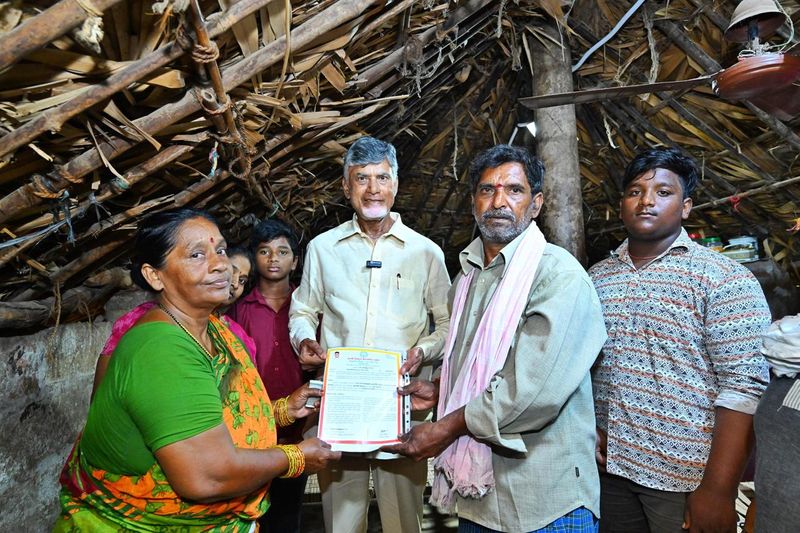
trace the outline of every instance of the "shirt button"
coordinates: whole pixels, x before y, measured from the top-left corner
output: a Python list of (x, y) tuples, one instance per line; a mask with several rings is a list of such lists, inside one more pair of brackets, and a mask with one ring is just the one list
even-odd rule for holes
[(372, 346), (372, 344), (373, 343), (369, 342), (364, 343), (367, 345), (365, 346)]
[(278, 367), (274, 367), (274, 372), (277, 373), (279, 372), (280, 368)]
[(278, 341), (274, 341), (274, 345), (277, 346), (279, 346), (279, 342)]

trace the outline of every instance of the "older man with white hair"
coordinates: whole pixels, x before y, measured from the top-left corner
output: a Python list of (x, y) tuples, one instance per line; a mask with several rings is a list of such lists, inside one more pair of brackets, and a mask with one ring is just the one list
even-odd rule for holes
[[(362, 137), (349, 148), (344, 161), (343, 190), (355, 212), (353, 218), (313, 239), (308, 246), (301, 285), (293, 294), (290, 315), (290, 336), (302, 365), (309, 369), (324, 364), (326, 348), (338, 346), (360, 346), (408, 351), (408, 359), (402, 370), (428, 378), (431, 367), (419, 367), (440, 358), (448, 327), (447, 296), (450, 284), (441, 249), (431, 241), (403, 224), (399, 215), (391, 211), (398, 188), (398, 168), (395, 149), (391, 144), (369, 137)], [(337, 467), (319, 473), (325, 528), (328, 533), (366, 532), (369, 497), (369, 478), (372, 473), (384, 533), (411, 533), (421, 531), (422, 497), (427, 475), (427, 465), (386, 453), (346, 455)], [(315, 338), (320, 325), (319, 343)], [(435, 329), (430, 333), (431, 318)]]

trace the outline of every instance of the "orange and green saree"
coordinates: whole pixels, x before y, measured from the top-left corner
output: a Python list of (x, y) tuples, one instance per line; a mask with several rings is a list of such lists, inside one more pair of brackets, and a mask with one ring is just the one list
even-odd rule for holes
[[(252, 494), (209, 504), (205, 504), (184, 500), (174, 492), (157, 461), (143, 475), (125, 475), (98, 468), (89, 463), (79, 438), (61, 474), (61, 499), (62, 513), (54, 528), (56, 532), (156, 531), (209, 532), (248, 532), (255, 530), (254, 521), (268, 509), (267, 486)], [(276, 428), (271, 403), (261, 380), (242, 342), (218, 318), (210, 317), (209, 333), (216, 344), (218, 354), (212, 361), (210, 372), (219, 391), (222, 408), (222, 418), (236, 447), (253, 449), (264, 449), (276, 444)]]

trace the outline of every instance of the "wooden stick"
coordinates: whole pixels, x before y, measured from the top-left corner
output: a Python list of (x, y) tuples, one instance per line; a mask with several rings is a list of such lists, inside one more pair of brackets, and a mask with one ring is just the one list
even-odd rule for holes
[[(141, 141), (119, 137), (100, 143), (98, 149), (92, 149), (76, 157), (48, 176), (50, 189), (60, 191), (68, 188), (71, 183), (79, 183), (82, 177), (104, 164), (97, 150), (102, 149), (108, 161), (137, 145)], [(377, 0), (340, 0), (292, 31), (292, 46), (298, 49), (310, 44), (313, 40), (358, 15)], [(226, 91), (244, 83), (256, 73), (264, 70), (281, 60), (285, 52), (286, 38), (283, 36), (253, 54), (246, 57), (223, 72), (223, 85)], [(153, 135), (200, 109), (201, 105), (192, 92), (187, 92), (181, 100), (163, 106), (149, 115), (133, 121), (136, 126), (147, 133)], [(0, 199), (0, 224), (34, 206), (39, 205), (42, 200), (33, 184), (27, 184)]]
[(800, 182), (800, 175), (780, 181), (771, 183), (745, 191), (741, 193), (734, 194), (695, 206), (693, 207), (692, 211), (700, 210), (721, 205), (732, 201), (732, 200), (736, 201), (758, 194), (771, 191), (788, 186), (794, 183)]
[[(87, 286), (77, 287), (64, 292), (60, 299), (60, 305), (57, 309), (55, 296), (41, 300), (20, 302), (0, 302), (0, 331), (6, 334), (21, 329), (47, 325), (55, 323), (57, 310), (61, 321), (67, 320), (71, 318), (86, 318), (83, 312), (97, 310), (118, 290), (132, 286), (130, 276), (124, 269), (117, 267), (106, 272), (102, 272), (87, 280)], [(99, 281), (106, 281), (106, 285), (96, 286)]]
[[(399, 47), (380, 61), (361, 72), (347, 84), (354, 85), (361, 88), (366, 87), (371, 87), (392, 70), (404, 59), (405, 47)], [(470, 0), (457, 8), (448, 18), (443, 25), (444, 30), (448, 30), (459, 24), (472, 15), (478, 12), (484, 17), (490, 16), (498, 7), (489, 5), (491, 0)], [(423, 46), (427, 46), (443, 29), (439, 27), (432, 27), (416, 37)]]
[[(181, 57), (186, 52), (175, 42), (171, 42), (111, 76), (100, 83), (94, 84), (79, 95), (63, 104), (40, 113), (20, 127), (0, 138), (0, 157), (30, 143), (45, 131), (58, 131), (66, 121), (112, 95)], [(265, 5), (272, 0), (241, 0), (225, 12), (211, 18), (208, 25), (207, 36), (215, 37), (227, 31), (235, 24)]]
[[(228, 134), (232, 137), (233, 141), (240, 143), (242, 142), (241, 135), (236, 126), (234, 119), (233, 112), (230, 105), (228, 96), (223, 86), (222, 76), (217, 62), (215, 58), (204, 65), (210, 79), (212, 87), (216, 95), (216, 103), (218, 108), (224, 107), (223, 115)], [(199, 4), (197, 0), (190, 0), (190, 15), (189, 17), (194, 28), (197, 39), (197, 44), (202, 47), (208, 49), (215, 45), (209, 37)]]
[[(123, 176), (126, 185), (126, 189), (120, 189), (105, 184), (95, 196), (95, 203), (104, 202), (121, 194), (138, 182), (195, 149), (198, 144), (208, 139), (209, 135), (206, 131), (192, 136), (180, 136), (185, 144), (174, 144), (164, 149), (135, 167), (130, 168)], [(48, 213), (26, 223), (16, 229), (15, 233), (24, 234), (54, 222), (52, 215)], [(83, 201), (76, 207), (72, 209), (72, 213), (80, 213), (90, 208), (93, 202), (88, 199)], [(0, 257), (0, 268), (7, 262)], [(177, 142), (177, 137), (172, 140)]]
[[(89, 235), (98, 236), (104, 232), (125, 223), (150, 210), (185, 206), (216, 185), (230, 178), (230, 172), (222, 171), (213, 178), (200, 180), (181, 192), (170, 198), (163, 198), (151, 200), (92, 226), (84, 236)], [(51, 280), (60, 284), (66, 283), (71, 278), (93, 262), (117, 252), (129, 242), (129, 238), (115, 240), (100, 247), (96, 248), (72, 261), (51, 275)], [(23, 302), (34, 298), (43, 293), (44, 287), (33, 287), (24, 291), (10, 301), (15, 302)]]
[(123, 244), (129, 242), (129, 234), (122, 238), (116, 239), (106, 244), (92, 248), (55, 272), (50, 276), (50, 280), (55, 284), (62, 285), (73, 276), (95, 262), (100, 260)]
[(103, 11), (120, 2), (120, 0), (62, 0), (36, 16), (29, 19), (4, 35), (0, 36), (0, 72), (29, 53), (44, 46), (48, 43), (73, 29), (90, 16), (102, 15)]

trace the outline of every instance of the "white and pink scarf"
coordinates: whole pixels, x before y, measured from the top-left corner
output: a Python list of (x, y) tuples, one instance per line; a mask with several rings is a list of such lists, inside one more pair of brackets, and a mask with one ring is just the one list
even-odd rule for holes
[[(451, 368), (451, 357), (461, 318), (463, 314), (470, 285), (477, 269), (473, 268), (458, 283), (453, 304), (440, 382), (441, 386), (437, 415), (439, 419), (463, 406), (486, 390), (492, 378), (504, 365), (521, 316), (527, 303), (529, 294), (546, 242), (536, 223), (532, 222), (507, 265), (504, 274), (492, 296), (480, 321), (464, 364), (459, 368)], [(435, 475), (430, 502), (444, 512), (453, 513), (456, 493), (467, 498), (480, 499), (494, 488), (491, 447), (468, 436), (461, 436), (434, 460)], [(448, 388), (452, 371), (458, 372), (452, 389)]]

